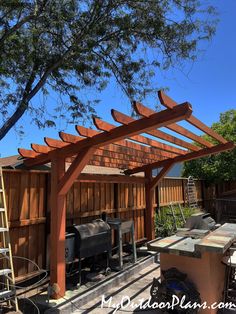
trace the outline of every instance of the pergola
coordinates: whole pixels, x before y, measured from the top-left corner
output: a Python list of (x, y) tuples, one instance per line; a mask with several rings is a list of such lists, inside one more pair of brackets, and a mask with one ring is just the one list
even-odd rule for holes
[[(146, 236), (148, 240), (154, 239), (154, 227), (153, 192), (158, 183), (169, 170), (177, 163), (186, 161), (232, 149), (235, 145), (225, 139), (192, 115), (192, 106), (187, 102), (178, 104), (166, 95), (163, 91), (159, 91), (158, 95), (162, 105), (168, 109), (156, 113), (138, 102), (134, 102), (134, 109), (141, 118), (137, 120), (118, 111), (112, 109), (112, 118), (122, 125), (116, 126), (94, 117), (94, 124), (98, 130), (94, 130), (76, 125), (77, 136), (59, 131), (60, 140), (44, 137), (45, 145), (31, 144), (32, 150), (19, 149), (20, 155), (25, 158), (24, 163), (28, 168), (41, 165), (51, 162), (51, 232), (50, 241), (51, 245), (50, 272), (50, 278), (51, 284), (58, 284), (60, 291), (53, 297), (58, 298), (65, 294), (65, 252), (66, 194), (87, 164), (99, 166), (113, 167), (123, 169), (128, 181), (132, 174), (144, 171), (145, 177), (146, 200), (145, 223)], [(176, 123), (182, 120), (186, 121), (214, 139), (215, 145)], [(164, 127), (181, 135), (181, 139), (169, 134), (158, 129)], [(160, 169), (157, 175), (153, 177), (153, 169)], [(66, 162), (71, 163), (67, 171), (65, 166)], [(184, 137), (191, 140), (191, 142), (182, 139)], [(99, 176), (95, 176), (95, 181), (99, 180)], [(152, 136), (143, 135), (145, 133)], [(162, 142), (155, 139), (161, 139)]]

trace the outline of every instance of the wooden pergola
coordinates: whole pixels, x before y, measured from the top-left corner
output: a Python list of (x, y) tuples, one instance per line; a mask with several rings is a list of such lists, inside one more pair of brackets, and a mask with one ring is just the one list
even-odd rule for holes
[[(87, 164), (99, 166), (111, 167), (123, 169), (128, 181), (132, 174), (144, 171), (145, 177), (146, 199), (145, 224), (146, 236), (148, 240), (154, 239), (154, 227), (153, 192), (158, 183), (163, 177), (176, 163), (190, 160), (232, 149), (235, 145), (225, 139), (192, 115), (192, 107), (188, 102), (178, 104), (161, 91), (158, 92), (159, 99), (166, 109), (157, 113), (138, 102), (134, 102), (134, 110), (141, 116), (138, 120), (112, 109), (112, 118), (122, 125), (116, 126), (94, 117), (94, 124), (98, 130), (93, 130), (80, 126), (76, 126), (77, 135), (68, 134), (63, 132), (59, 132), (60, 139), (44, 138), (46, 145), (31, 144), (31, 150), (19, 149), (20, 155), (25, 158), (23, 163), (29, 168), (51, 162), (51, 232), (50, 241), (51, 245), (50, 272), (50, 278), (51, 284), (58, 284), (60, 291), (53, 297), (58, 298), (65, 294), (65, 252), (66, 194)], [(186, 121), (214, 139), (219, 144), (215, 145), (176, 123), (182, 120)], [(158, 129), (164, 127), (181, 135), (181, 139), (169, 134)], [(153, 169), (160, 169), (157, 175), (153, 178)], [(65, 166), (66, 162), (71, 163), (67, 171)], [(98, 180), (100, 176), (96, 175), (94, 181)], [(182, 139), (184, 137), (192, 141), (190, 142)], [(193, 142), (200, 144), (196, 146)], [(162, 139), (160, 141), (153, 138)], [(144, 135), (144, 133), (152, 136)]]

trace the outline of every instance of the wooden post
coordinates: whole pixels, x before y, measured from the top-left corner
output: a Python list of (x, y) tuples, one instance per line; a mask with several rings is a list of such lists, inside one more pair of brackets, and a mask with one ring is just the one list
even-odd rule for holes
[(53, 290), (53, 298), (57, 299), (65, 295), (65, 236), (66, 214), (66, 206), (65, 208), (66, 195), (59, 195), (58, 190), (58, 184), (60, 180), (64, 175), (65, 171), (65, 160), (57, 157), (53, 154), (51, 165), (51, 207), (50, 248), (50, 283)]
[(145, 172), (146, 186), (145, 184), (146, 196), (146, 204), (145, 221), (145, 225), (146, 233), (148, 241), (149, 241), (155, 238), (154, 214), (153, 201), (154, 192), (155, 188), (163, 177), (164, 177), (173, 166), (174, 164), (173, 162), (169, 162), (166, 166), (162, 168), (162, 169), (154, 179), (152, 179), (152, 170), (151, 168), (147, 168)]
[(149, 169), (145, 171), (145, 176), (146, 180), (145, 187), (146, 203), (145, 218), (145, 231), (148, 242), (149, 241), (155, 238), (154, 220), (154, 216), (153, 201), (154, 189), (151, 188), (152, 174), (152, 170), (150, 169), (149, 171)]

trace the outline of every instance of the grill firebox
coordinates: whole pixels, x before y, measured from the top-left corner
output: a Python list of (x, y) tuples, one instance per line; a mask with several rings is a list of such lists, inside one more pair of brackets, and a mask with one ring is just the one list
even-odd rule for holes
[(110, 227), (107, 223), (100, 219), (98, 219), (86, 224), (79, 225), (75, 225), (67, 228), (67, 231), (75, 234), (74, 249), (74, 256), (79, 259), (79, 281), (81, 284), (81, 259), (83, 258), (95, 256), (103, 253), (107, 253), (107, 269), (109, 266), (109, 254), (111, 254), (111, 250), (112, 246), (111, 241), (111, 231)]

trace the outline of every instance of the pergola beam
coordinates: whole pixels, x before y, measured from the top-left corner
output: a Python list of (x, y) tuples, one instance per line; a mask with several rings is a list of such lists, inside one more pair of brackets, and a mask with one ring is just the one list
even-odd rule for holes
[(178, 156), (174, 158), (170, 159), (167, 159), (150, 164), (125, 171), (126, 174), (132, 174), (145, 171), (148, 169), (153, 169), (161, 167), (165, 167), (169, 162), (173, 162), (175, 163), (187, 161), (200, 158), (206, 156), (214, 154), (233, 149), (235, 146), (233, 142), (228, 142), (225, 144), (219, 144), (215, 146), (210, 148), (206, 148), (202, 149), (197, 152), (192, 152), (182, 156)]
[[(174, 136), (168, 134), (160, 130), (152, 130), (145, 133), (161, 139), (190, 150), (194, 151), (198, 151), (200, 149), (199, 147), (187, 142), (180, 139)], [(126, 124), (126, 125), (133, 121), (135, 121), (135, 119), (118, 111), (113, 109), (112, 112), (113, 119), (117, 122), (122, 124)]]
[[(227, 143), (227, 140), (223, 138), (220, 134), (217, 133), (212, 129), (207, 126), (194, 116), (191, 116), (186, 119), (189, 123), (201, 130), (203, 132), (207, 134), (221, 143)], [(162, 104), (163, 105), (167, 108), (172, 109), (176, 106), (178, 105), (175, 101), (168, 96), (162, 91), (160, 90), (158, 93), (159, 98)]]

